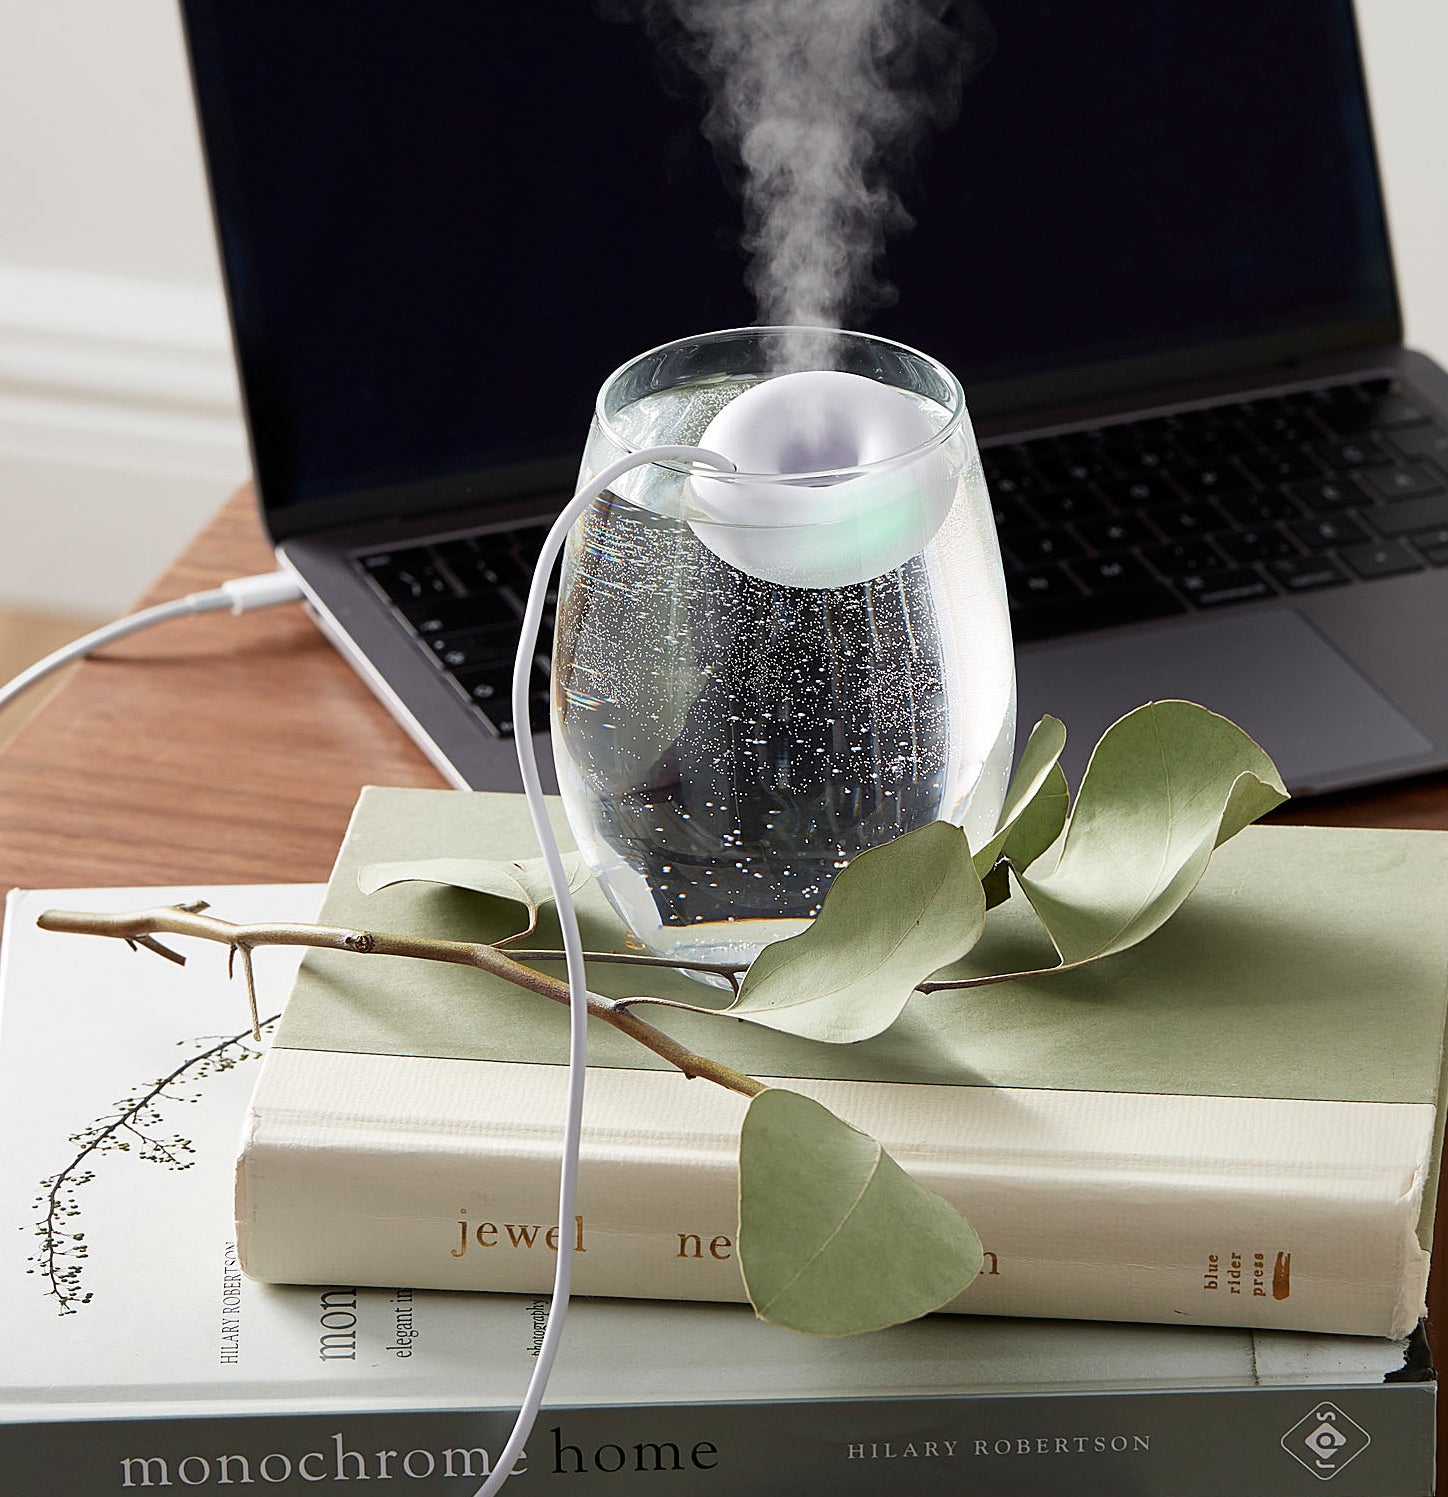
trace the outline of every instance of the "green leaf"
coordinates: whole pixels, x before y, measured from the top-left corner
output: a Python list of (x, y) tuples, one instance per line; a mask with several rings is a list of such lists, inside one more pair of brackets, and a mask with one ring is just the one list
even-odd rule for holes
[(1062, 768), (1057, 764), (1052, 766), (1043, 784), (1027, 806), (1023, 807), (1008, 835), (1002, 854), (1016, 870), (1028, 868), (1056, 842), (1066, 824), (1070, 803), (1069, 788)]
[(1150, 935), (1174, 913), (1198, 882), (1215, 847), (1288, 797), (1270, 757), (1245, 733), (1228, 720), (1190, 702), (1161, 701), (1134, 710), (1108, 729), (1092, 754), (1054, 868), (1038, 877), (1022, 869), (1016, 876), (1065, 964), (1079, 963), (1124, 950)]
[[(1007, 845), (1024, 817), (1030, 825), (1044, 824), (1039, 812), (1032, 822), (1031, 814), (1039, 796), (1047, 795), (1053, 809), (1058, 788), (1065, 790), (1065, 780), (1058, 763), (1066, 741), (1066, 729), (1060, 720), (1048, 715), (1042, 718), (1032, 730), (1007, 790), (996, 829), (991, 839), (974, 853), (974, 867), (983, 879), (1004, 854)], [(1060, 806), (1061, 821), (1055, 826), (1058, 835), (1065, 818), (1065, 806)], [(1039, 850), (1054, 840), (1054, 833)]]
[[(525, 906), (528, 913), (527, 935), (534, 928), (540, 908), (553, 900), (544, 860), (540, 858), (516, 861), (457, 859), (419, 860), (368, 864), (358, 871), (358, 886), (368, 896), (386, 887), (407, 882), (426, 882), (467, 890)], [(590, 876), (580, 854), (574, 852), (562, 854), (569, 891), (577, 891)]]
[(987, 909), (993, 909), (1010, 897), (1009, 867), (1020, 870), (1028, 867), (1046, 852), (1058, 839), (1066, 823), (1070, 801), (1069, 788), (1061, 767), (1057, 764), (1051, 767), (1044, 783), (1016, 818), (1005, 840), (1001, 859), (982, 879), (987, 899)]
[(817, 1102), (788, 1090), (768, 1089), (751, 1099), (740, 1140), (740, 1210), (737, 1246), (745, 1287), (758, 1316), (767, 1321), (819, 1335), (843, 1335), (879, 1329), (935, 1311), (961, 1293), (979, 1272), (984, 1257), (977, 1233), (953, 1207), (914, 1181), (873, 1139), (849, 1126)]
[(935, 822), (860, 854), (834, 879), (818, 916), (803, 933), (766, 947), (749, 967), (739, 997), (727, 1012), (772, 1028), (829, 1043), (852, 1043), (881, 1033), (896, 1019), (919, 982), (972, 949), (983, 930), (986, 899), (963, 832), (951, 823)]

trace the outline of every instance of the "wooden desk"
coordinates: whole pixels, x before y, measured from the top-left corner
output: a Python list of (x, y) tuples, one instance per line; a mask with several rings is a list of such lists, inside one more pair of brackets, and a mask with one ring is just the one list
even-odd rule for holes
[[(237, 619), (216, 615), (173, 623), (115, 646), (103, 659), (85, 662), (0, 754), (0, 889), (20, 887), (324, 881), (361, 785), (439, 787), (445, 782), (298, 609), (279, 609)], [(240, 492), (143, 600), (148, 604), (214, 586), (228, 578), (272, 569), (248, 489)], [(1293, 806), (1278, 818), (1307, 823), (1448, 829), (1448, 775)], [(1440, 1199), (1433, 1283), (1430, 1287), (1430, 1335), (1439, 1367), (1448, 1366), (1443, 1286), (1448, 1274), (1448, 1202)], [(1440, 1468), (1448, 1473), (1448, 1411), (1440, 1408)]]
[[(442, 786), (444, 781), (299, 609), (282, 607), (237, 619), (221, 614), (177, 621), (118, 644), (101, 658), (84, 663), (0, 753), (0, 888), (325, 880), (361, 785)], [(248, 488), (235, 496), (142, 601), (147, 604), (214, 587), (227, 578), (275, 569)]]

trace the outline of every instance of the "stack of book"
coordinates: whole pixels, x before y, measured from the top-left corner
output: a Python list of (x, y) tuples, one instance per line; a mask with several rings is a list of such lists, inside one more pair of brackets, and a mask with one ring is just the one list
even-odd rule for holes
[[(1447, 836), (1256, 827), (1225, 846), (1181, 915), (1142, 947), (1084, 974), (917, 1000), (882, 1040), (840, 1049), (693, 1017), (680, 1036), (761, 1079), (784, 1078), (860, 1124), (971, 1216), (987, 1248), (986, 1271), (945, 1316), (861, 1337), (822, 1341), (759, 1323), (744, 1304), (732, 1249), (734, 1097), (656, 1068), (609, 1032), (593, 1043), (575, 1285), (575, 1300), (548, 1399), (516, 1477), (521, 1492), (590, 1480), (608, 1490), (881, 1492), (1288, 1494), (1322, 1489), (1420, 1497), (1432, 1492), (1436, 1384), (1420, 1329), (1442, 1116)], [(226, 920), (302, 920), (490, 939), (509, 917), (477, 895), (422, 885), (358, 894), (356, 870), (373, 861), (531, 854), (525, 822), (509, 797), (367, 791), (330, 886), (13, 893), (0, 952), (1, 1298), (10, 1347), (0, 1388), (0, 1486), (15, 1497), (251, 1484), (298, 1492), (336, 1481), (395, 1480), (420, 1493), (474, 1491), (506, 1434), (546, 1324), (563, 1011), (470, 971), (326, 952), (274, 952), (255, 956), (268, 1041), (255, 1046), (221, 947), (197, 947), (184, 970), (108, 942), (35, 930), (45, 908), (130, 909), (206, 898)], [(1030, 938), (1009, 905), (992, 915), (990, 961)], [(586, 941), (617, 939), (606, 910), (584, 897)], [(627, 969), (597, 967), (597, 986), (638, 985)]]

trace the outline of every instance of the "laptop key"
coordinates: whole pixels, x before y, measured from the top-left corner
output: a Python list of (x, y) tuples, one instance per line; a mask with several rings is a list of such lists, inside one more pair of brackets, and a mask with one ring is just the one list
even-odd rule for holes
[(1128, 478), (1104, 482), (1098, 485), (1098, 490), (1110, 505), (1120, 511), (1126, 512), (1183, 502), (1182, 494), (1163, 473), (1148, 470)]
[(511, 665), (499, 664), (491, 666), (466, 668), (452, 672), (455, 683), (475, 705), (484, 706), (493, 703), (507, 703), (511, 687)]
[(1206, 502), (1190, 504), (1156, 510), (1150, 513), (1151, 522), (1170, 540), (1184, 540), (1228, 527), (1222, 512), (1215, 506)]
[(1392, 431), (1387, 438), (1398, 453), (1407, 458), (1425, 458), (1433, 460), (1439, 469), (1448, 471), (1448, 430), (1434, 424), (1427, 424), (1416, 427)]
[[(390, 601), (401, 607), (426, 600), (447, 598), (453, 595), (453, 590), (444, 576), (425, 554), (422, 558), (414, 559), (415, 555), (393, 553), (386, 558), (368, 558), (363, 564), (364, 570)], [(368, 566), (366, 561), (376, 561), (376, 565)]]
[[(512, 676), (511, 665), (461, 670), (453, 674), (454, 685), (465, 695), (479, 713), (503, 736), (510, 736), (513, 724), (511, 705)], [(550, 703), (548, 681), (541, 672), (534, 671), (530, 688), (530, 716), (536, 731), (543, 731), (547, 725)]]
[(1361, 435), (1352, 439), (1323, 444), (1315, 449), (1318, 457), (1330, 468), (1337, 470), (1350, 470), (1380, 465), (1391, 462), (1392, 454), (1370, 435)]
[(1161, 539), (1159, 534), (1144, 517), (1126, 514), (1075, 521), (1074, 528), (1090, 549), (1103, 553), (1108, 553), (1154, 543)]
[(1028, 607), (1078, 596), (1081, 591), (1080, 585), (1059, 565), (1052, 564), (1006, 574), (1007, 590), (1013, 606)]
[(1348, 583), (1349, 577), (1332, 558), (1325, 556), (1296, 556), (1279, 558), (1268, 563), (1268, 570), (1279, 585), (1289, 592), (1300, 592)]
[(1066, 561), (1083, 554), (1085, 547), (1065, 528), (1050, 530), (1037, 530), (1016, 533), (1007, 537), (1004, 543), (1011, 560), (1024, 570), (1043, 564)]
[(460, 633), (483, 628), (509, 626), (516, 630), (520, 616), (502, 593), (496, 591), (480, 592), (464, 597), (431, 597), (401, 605), (400, 611), (418, 634), (425, 636)]
[(1209, 540), (1195, 539), (1145, 549), (1142, 554), (1150, 564), (1165, 577), (1175, 580), (1194, 574), (1217, 571), (1225, 566), (1227, 559)]
[(1033, 459), (1033, 466), (1045, 484), (1054, 487), (1067, 488), (1084, 486), (1115, 475), (1114, 470), (1103, 455), (1074, 452), (1060, 455), (1043, 455)]
[(1292, 523), (1288, 528), (1308, 550), (1324, 550), (1371, 540), (1370, 534), (1349, 515), (1336, 516)]
[[(1289, 492), (1273, 489), (1259, 490), (1242, 490), (1220, 496), (1216, 503), (1227, 516), (1241, 526), (1252, 527), (1275, 521), (1302, 517), (1302, 506), (1294, 500)], [(1307, 484), (1287, 486), (1293, 491), (1315, 490), (1317, 486), (1313, 481)], [(1359, 495), (1358, 502), (1364, 502), (1365, 496)]]
[(1275, 591), (1262, 575), (1249, 567), (1201, 573), (1180, 579), (1177, 585), (1193, 604), (1199, 607), (1208, 608), (1257, 600), (1275, 595)]
[(1448, 526), (1442, 526), (1432, 530), (1411, 535), (1409, 539), (1422, 555), (1434, 566), (1448, 566)]
[(498, 565), (502, 548), (499, 537), (490, 535), (444, 543), (437, 548), (440, 565), (453, 576), (464, 593), (470, 594), (476, 591), (492, 591), (498, 587), (500, 580)]
[(1367, 579), (1421, 570), (1423, 563), (1402, 540), (1397, 539), (1342, 548), (1337, 554), (1360, 577)]
[(1394, 382), (1377, 381), (1369, 383), (1367, 404), (1373, 425), (1381, 429), (1412, 426), (1427, 421), (1429, 416), (1416, 399)]
[(1319, 416), (1329, 428), (1343, 436), (1418, 424), (1428, 419), (1427, 414), (1414, 399), (1388, 381), (1369, 382), (1362, 392), (1364, 397), (1357, 402), (1341, 401), (1319, 411)]
[(1246, 414), (1237, 423), (1237, 429), (1267, 451), (1318, 443), (1325, 439), (1326, 429), (1315, 420), (1307, 409), (1292, 406), (1272, 412)]
[(1093, 489), (1077, 488), (1058, 492), (1034, 492), (1030, 498), (1030, 504), (1041, 519), (1049, 523), (1070, 521), (1107, 514), (1107, 504)]
[(1295, 557), (1300, 554), (1298, 548), (1277, 525), (1259, 528), (1251, 528), (1216, 536), (1216, 544), (1233, 560), (1244, 564)]
[(1266, 454), (1242, 456), (1237, 459), (1238, 466), (1256, 482), (1264, 486), (1317, 477), (1322, 467), (1308, 453), (1284, 450)]
[(1017, 644), (1116, 626), (1132, 624), (1186, 612), (1185, 605), (1165, 585), (1157, 583), (1117, 589), (1088, 596), (1068, 597), (1012, 611), (1012, 631)]
[(1413, 497), (1371, 507), (1362, 513), (1374, 528), (1386, 536), (1395, 537), (1448, 524), (1448, 491)]
[(1230, 492), (1242, 486), (1243, 474), (1233, 463), (1224, 462), (1173, 470), (1172, 477), (1189, 498), (1209, 497), (1221, 492)]
[(516, 647), (516, 631), (504, 628), (466, 632), (462, 634), (440, 634), (427, 637), (423, 642), (441, 665), (451, 671), (511, 661)]
[(426, 544), (384, 550), (354, 557), (354, 561), (369, 573), (388, 573), (401, 569), (419, 570), (430, 567), (434, 560), (432, 548)]
[(1328, 413), (1342, 410), (1351, 412), (1362, 408), (1366, 402), (1368, 392), (1358, 383), (1348, 383), (1312, 388), (1296, 392), (1289, 398), (1293, 401), (1312, 411), (1320, 420), (1328, 421)]
[(1444, 481), (1436, 468), (1429, 464), (1417, 462), (1398, 466), (1370, 468), (1363, 471), (1362, 476), (1369, 488), (1385, 498), (1394, 499), (1441, 490)]
[(1094, 592), (1111, 591), (1151, 584), (1154, 580), (1141, 561), (1129, 554), (1111, 557), (1086, 559), (1073, 562), (1069, 569), (1083, 584)]
[(1351, 477), (1335, 475), (1330, 477), (1289, 485), (1290, 491), (1313, 511), (1320, 512), (1360, 507), (1372, 502), (1360, 485)]

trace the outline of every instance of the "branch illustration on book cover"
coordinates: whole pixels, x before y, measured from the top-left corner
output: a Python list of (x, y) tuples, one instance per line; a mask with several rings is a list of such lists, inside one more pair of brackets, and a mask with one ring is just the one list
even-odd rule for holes
[[(747, 970), (711, 966), (734, 987), (724, 1008), (653, 996), (588, 996), (589, 1015), (620, 1030), (690, 1077), (711, 1081), (749, 1098), (740, 1136), (737, 1254), (746, 1292), (761, 1318), (815, 1334), (836, 1335), (876, 1329), (927, 1314), (958, 1296), (978, 1274), (985, 1257), (974, 1229), (955, 1209), (913, 1180), (876, 1142), (810, 1098), (745, 1075), (719, 1060), (691, 1052), (643, 1015), (672, 1009), (765, 1026), (826, 1044), (854, 1044), (887, 1031), (916, 992), (966, 991), (1077, 968), (1131, 948), (1167, 922), (1200, 881), (1215, 848), (1288, 797), (1271, 758), (1234, 723), (1193, 703), (1166, 700), (1139, 707), (1109, 728), (1092, 753), (1073, 806), (1060, 762), (1066, 729), (1049, 716), (1033, 728), (1006, 796), (997, 829), (982, 848), (971, 850), (960, 827), (937, 821), (861, 854), (836, 876), (819, 914), (804, 932), (766, 947)], [(174, 958), (157, 935), (192, 935), (226, 943), (239, 953), (249, 979), (251, 949), (276, 944), (423, 958), (475, 966), (565, 1005), (568, 986), (542, 969), (560, 959), (558, 951), (502, 949), (532, 931), (547, 894), (540, 864), (450, 860), (371, 865), (359, 875), (364, 893), (409, 880), (461, 887), (523, 906), (524, 926), (496, 945), (305, 925), (234, 926), (194, 910), (156, 910), (115, 917), (50, 911), (40, 922), (45, 928), (137, 940)], [(948, 975), (978, 944), (991, 907), (1024, 896), (1055, 954), (1055, 962), (1024, 970)], [(594, 959), (674, 966), (663, 959), (600, 952)]]
[(40, 1192), (33, 1203), (39, 1217), (34, 1230), (40, 1246), (27, 1260), (32, 1266), (26, 1272), (41, 1277), (45, 1293), (56, 1301), (61, 1315), (75, 1314), (79, 1307), (91, 1303), (92, 1296), (83, 1283), (90, 1243), (78, 1224), (82, 1208), (78, 1192), (94, 1180), (96, 1163), (107, 1154), (124, 1153), (172, 1171), (189, 1170), (195, 1162), (195, 1145), (184, 1133), (165, 1134), (164, 1104), (196, 1102), (198, 1095), (182, 1095), (176, 1089), (193, 1085), (262, 1055), (255, 1042), (277, 1022), (277, 1014), (231, 1036), (176, 1042), (204, 1046), (166, 1074), (113, 1103), (115, 1109), (69, 1137), (78, 1151), (60, 1171), (40, 1182)]

